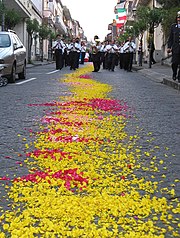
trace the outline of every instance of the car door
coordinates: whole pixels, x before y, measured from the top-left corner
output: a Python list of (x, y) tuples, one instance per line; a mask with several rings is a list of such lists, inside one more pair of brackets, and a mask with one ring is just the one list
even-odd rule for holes
[(24, 65), (24, 60), (23, 56), (24, 54), (23, 50), (23, 46), (21, 42), (18, 37), (14, 34), (13, 33), (13, 37), (14, 53), (16, 61), (16, 73), (18, 73), (22, 71), (23, 63)]

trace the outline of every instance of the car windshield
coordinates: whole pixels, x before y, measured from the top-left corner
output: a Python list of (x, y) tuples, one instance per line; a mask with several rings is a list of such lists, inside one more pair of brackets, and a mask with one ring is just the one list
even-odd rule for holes
[(9, 35), (5, 34), (0, 34), (0, 48), (5, 48), (10, 46), (10, 39)]

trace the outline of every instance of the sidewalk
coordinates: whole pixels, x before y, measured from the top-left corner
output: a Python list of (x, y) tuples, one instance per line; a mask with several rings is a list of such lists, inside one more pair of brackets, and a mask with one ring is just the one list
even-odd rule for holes
[(178, 83), (177, 79), (176, 81), (172, 80), (172, 71), (171, 66), (166, 64), (162, 65), (160, 61), (159, 63), (153, 64), (150, 69), (148, 63), (145, 64), (145, 63), (141, 66), (139, 66), (135, 64), (133, 64), (133, 70), (134, 70), (146, 76), (152, 80), (157, 82), (162, 83), (169, 86), (174, 88), (178, 90), (180, 90), (180, 83)]
[[(172, 71), (171, 66), (166, 64), (162, 65), (160, 61), (159, 63), (153, 64), (150, 69), (148, 63), (145, 64), (144, 62), (142, 66), (138, 66), (137, 64), (133, 64), (133, 70), (144, 75), (145, 76), (156, 82), (162, 83), (175, 89), (180, 90), (180, 84), (177, 80), (175, 81), (172, 80)], [(31, 64), (27, 64), (27, 68), (31, 68), (32, 67), (45, 65), (54, 63), (54, 61), (50, 61), (44, 60), (43, 62), (39, 61), (33, 61), (33, 63)]]
[(56, 61), (50, 61), (44, 60), (43, 62), (41, 61), (32, 61), (32, 63), (31, 64), (27, 64), (26, 67), (28, 68), (32, 68), (32, 67), (45, 65), (54, 63)]

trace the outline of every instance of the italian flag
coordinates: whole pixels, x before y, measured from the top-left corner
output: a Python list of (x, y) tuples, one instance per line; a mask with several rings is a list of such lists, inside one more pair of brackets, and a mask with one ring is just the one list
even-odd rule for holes
[(124, 23), (117, 23), (116, 26), (118, 28), (120, 28), (124, 26)]
[(119, 8), (117, 9), (116, 22), (116, 26), (119, 28), (123, 26), (127, 18), (126, 11), (126, 9), (124, 8)]
[(126, 9), (124, 8), (118, 8), (117, 10), (117, 14), (118, 18), (120, 21), (123, 20), (125, 21), (127, 18)]

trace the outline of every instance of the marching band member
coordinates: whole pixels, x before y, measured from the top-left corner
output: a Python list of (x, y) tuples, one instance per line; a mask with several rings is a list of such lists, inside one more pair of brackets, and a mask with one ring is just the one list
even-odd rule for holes
[(84, 64), (84, 62), (86, 51), (86, 47), (84, 42), (82, 40), (81, 45), (81, 64)]
[(97, 36), (94, 37), (95, 42), (92, 46), (91, 48), (92, 54), (91, 53), (93, 65), (94, 66), (94, 70), (91, 72), (98, 72), (100, 69), (101, 62), (100, 57), (100, 50), (101, 46), (99, 37)]
[(118, 48), (116, 44), (115, 45), (115, 41), (112, 41), (111, 43), (110, 58), (110, 70), (113, 71), (114, 71), (114, 69), (116, 65), (117, 60)]
[(78, 40), (74, 38), (73, 38), (71, 42), (68, 46), (69, 56), (70, 70), (73, 70), (71, 69), (76, 70), (78, 68), (79, 62), (80, 47), (79, 40)]
[(59, 34), (56, 36), (56, 40), (53, 47), (51, 48), (55, 49), (55, 53), (56, 67), (57, 71), (59, 69), (61, 70), (63, 67), (63, 53), (64, 43), (61, 39), (61, 36)]
[(123, 47), (125, 53), (124, 58), (124, 69), (128, 71), (128, 72), (132, 72), (132, 71), (133, 55), (136, 49), (136, 45), (132, 40), (132, 39), (131, 35), (125, 43)]

